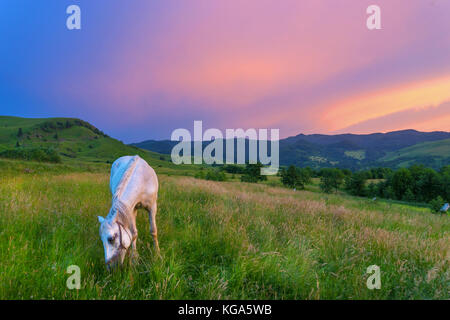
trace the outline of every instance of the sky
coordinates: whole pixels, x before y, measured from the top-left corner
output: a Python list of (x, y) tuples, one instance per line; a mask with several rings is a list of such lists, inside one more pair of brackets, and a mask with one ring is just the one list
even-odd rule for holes
[[(0, 114), (27, 117), (76, 117), (90, 122), (108, 134), (128, 143), (151, 139), (170, 139), (171, 132), (179, 127), (193, 130), (193, 120), (203, 120), (203, 128), (279, 128), (281, 138), (299, 134), (373, 133), (406, 129), (450, 131), (450, 1), (446, 0), (210, 0), (115, 0), (1, 0), (0, 5)], [(81, 7), (81, 30), (68, 30), (66, 26), (66, 8), (73, 3)], [(374, 3), (381, 8), (381, 30), (368, 30), (366, 8)]]

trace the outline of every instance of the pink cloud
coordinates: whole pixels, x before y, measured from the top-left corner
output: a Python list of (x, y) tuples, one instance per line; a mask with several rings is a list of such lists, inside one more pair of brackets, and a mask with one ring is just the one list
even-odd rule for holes
[[(172, 4), (148, 31), (142, 21), (131, 21), (125, 26), (116, 50), (107, 54), (105, 68), (92, 71), (83, 82), (57, 88), (63, 90), (64, 94), (91, 104), (96, 108), (106, 108), (111, 116), (122, 117), (124, 105), (129, 118), (140, 119), (177, 112), (184, 101), (193, 112), (204, 112), (216, 126), (281, 127), (283, 136), (301, 131), (328, 132), (344, 127), (349, 130), (361, 130), (368, 128), (378, 131), (385, 127), (383, 116), (393, 120), (392, 130), (403, 123), (392, 111), (395, 106), (385, 105), (366, 119), (361, 116), (364, 110), (355, 106), (361, 94), (376, 92), (382, 95), (399, 86), (407, 86), (414, 81), (450, 76), (450, 40), (448, 31), (450, 27), (450, 1), (401, 1), (377, 0), (382, 9), (382, 31), (368, 31), (365, 25), (367, 5), (374, 3), (367, 0), (354, 2), (349, 6), (346, 1), (288, 0), (232, 1), (200, 1)], [(405, 104), (398, 114), (417, 114), (414, 102)], [(327, 119), (327, 114), (333, 114), (333, 119), (343, 122), (337, 125)], [(431, 95), (422, 102), (428, 106), (434, 103)], [(414, 118), (416, 125), (420, 126), (419, 118)], [(333, 113), (337, 105), (341, 111)]]

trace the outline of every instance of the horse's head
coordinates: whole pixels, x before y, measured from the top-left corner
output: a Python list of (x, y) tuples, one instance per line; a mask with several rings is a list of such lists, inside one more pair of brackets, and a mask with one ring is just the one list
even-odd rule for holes
[(120, 222), (116, 221), (111, 221), (100, 216), (99, 215), (98, 219), (100, 223), (99, 234), (100, 232), (100, 237), (103, 243), (105, 255), (105, 262), (108, 268), (108, 269), (115, 266), (119, 263), (122, 264), (124, 260), (126, 252), (131, 243), (131, 238), (128, 232)]

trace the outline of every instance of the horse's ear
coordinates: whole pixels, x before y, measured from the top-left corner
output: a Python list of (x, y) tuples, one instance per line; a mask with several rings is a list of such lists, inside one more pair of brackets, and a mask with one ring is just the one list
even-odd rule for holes
[(105, 219), (103, 217), (99, 216), (98, 215), (98, 220), (100, 224), (104, 222)]

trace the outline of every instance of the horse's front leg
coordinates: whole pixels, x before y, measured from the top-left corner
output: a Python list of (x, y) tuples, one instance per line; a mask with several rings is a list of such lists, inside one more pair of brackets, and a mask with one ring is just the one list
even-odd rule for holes
[(134, 263), (135, 262), (138, 260), (139, 256), (137, 249), (137, 245), (136, 244), (137, 238), (136, 238), (132, 241), (131, 248), (131, 259)]
[(160, 256), (160, 251), (158, 239), (157, 228), (156, 221), (157, 205), (156, 200), (152, 205), (150, 209), (148, 210), (149, 216), (150, 230), (154, 243), (157, 254)]
[(137, 243), (136, 245), (138, 233), (136, 226), (136, 222), (137, 210), (135, 207), (133, 214), (134, 214), (132, 226), (132, 232), (133, 238), (131, 244), (131, 259), (129, 259), (133, 262), (136, 262), (139, 257), (139, 255), (137, 251)]

